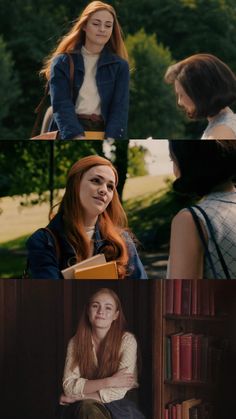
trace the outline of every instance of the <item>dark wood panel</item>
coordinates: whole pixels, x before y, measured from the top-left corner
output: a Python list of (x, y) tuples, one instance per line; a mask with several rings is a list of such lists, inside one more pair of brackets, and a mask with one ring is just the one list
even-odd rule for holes
[(150, 306), (151, 290), (149, 284), (145, 281), (55, 281), (9, 280), (0, 280), (0, 344), (0, 361), (3, 367), (3, 374), (1, 374), (1, 395), (0, 416), (6, 419), (18, 418), (19, 413), (26, 419), (52, 419), (60, 392), (66, 349), (68, 341), (75, 331), (78, 319), (85, 301), (91, 293), (102, 287), (112, 288), (120, 297), (130, 329), (136, 336), (140, 345), (142, 357), (142, 373), (140, 382), (139, 399), (140, 405), (148, 419), (152, 419), (152, 404), (151, 395), (152, 391), (151, 368), (152, 325)]

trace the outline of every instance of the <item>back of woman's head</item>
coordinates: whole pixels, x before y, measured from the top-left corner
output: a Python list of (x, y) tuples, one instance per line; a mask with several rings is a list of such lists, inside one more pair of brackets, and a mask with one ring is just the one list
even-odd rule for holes
[(228, 181), (235, 179), (236, 175), (236, 140), (211, 140), (207, 141), (193, 140), (170, 140), (169, 143), (170, 156), (179, 169), (180, 175), (173, 183), (173, 187), (176, 192), (191, 196), (201, 197), (215, 190)]
[(195, 111), (189, 116), (193, 118), (205, 118), (209, 116), (215, 116), (221, 110), (227, 106), (230, 106), (236, 99), (236, 76), (226, 64), (214, 55), (208, 54), (195, 54), (169, 67), (165, 75), (165, 81), (168, 83), (174, 83), (176, 79), (181, 85), (187, 94), (193, 102), (195, 106)]
[[(101, 288), (91, 295), (84, 307), (74, 339), (74, 366), (80, 365), (81, 374), (87, 378), (101, 378), (110, 376), (117, 371), (120, 359), (120, 349), (122, 338), (127, 328), (127, 324), (119, 297), (111, 288)], [(102, 294), (106, 294), (113, 298), (115, 305), (116, 312), (118, 312), (118, 316), (112, 323), (105, 337), (101, 343), (98, 356), (99, 364), (99, 368), (95, 368), (92, 347), (92, 328), (90, 322), (88, 313), (90, 305), (94, 300), (95, 297)]]

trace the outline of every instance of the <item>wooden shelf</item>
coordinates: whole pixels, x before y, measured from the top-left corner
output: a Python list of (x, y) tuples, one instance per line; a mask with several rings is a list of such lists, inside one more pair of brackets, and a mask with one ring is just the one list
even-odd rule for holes
[(209, 316), (191, 315), (189, 316), (183, 315), (167, 314), (163, 316), (166, 320), (185, 320), (204, 321), (208, 321), (212, 322), (219, 321), (224, 321), (229, 317), (227, 314), (223, 315)]
[(176, 381), (170, 380), (166, 380), (165, 379), (164, 384), (172, 385), (187, 386), (204, 386), (211, 387), (215, 385), (215, 383), (202, 381), (197, 381), (193, 380), (189, 381), (184, 381), (180, 380)]

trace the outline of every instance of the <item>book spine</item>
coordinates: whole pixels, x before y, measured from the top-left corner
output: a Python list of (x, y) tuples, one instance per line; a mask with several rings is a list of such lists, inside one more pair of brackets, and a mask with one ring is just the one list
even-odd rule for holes
[(166, 364), (166, 378), (167, 380), (171, 380), (172, 376), (171, 365), (171, 338), (170, 336), (166, 336), (165, 354)]
[(184, 381), (191, 381), (192, 379), (192, 342), (193, 338), (192, 334), (183, 334), (180, 338), (180, 379)]
[(182, 288), (182, 280), (180, 279), (174, 279), (174, 314), (179, 315), (181, 314), (181, 306)]
[(191, 313), (191, 284), (192, 280), (184, 280), (186, 279), (182, 280), (182, 297), (181, 312), (184, 316), (185, 315), (189, 316)]
[(173, 314), (173, 310), (174, 294), (174, 281), (172, 280), (166, 280), (165, 283), (165, 292), (166, 290), (165, 297), (165, 313), (168, 314)]
[(199, 381), (201, 378), (201, 345), (202, 335), (194, 334), (193, 337), (193, 341), (192, 346), (193, 350), (192, 355), (192, 379), (196, 381)]
[(197, 297), (198, 293), (197, 292), (198, 284), (199, 280), (192, 280), (192, 286), (191, 303), (191, 313), (192, 315), (196, 315), (198, 314)]
[(180, 380), (180, 336), (178, 335), (171, 335), (171, 349), (172, 357), (171, 355), (172, 363), (172, 378), (175, 382), (176, 381)]

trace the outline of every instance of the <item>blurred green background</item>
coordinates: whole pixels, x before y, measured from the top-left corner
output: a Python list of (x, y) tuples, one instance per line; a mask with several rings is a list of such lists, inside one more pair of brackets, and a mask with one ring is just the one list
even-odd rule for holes
[[(167, 67), (173, 62), (199, 52), (208, 52), (216, 55), (236, 71), (236, 0), (122, 0), (109, 1), (115, 8), (123, 30), (132, 68), (130, 91), (129, 138), (146, 138), (150, 136), (154, 138), (199, 138), (200, 134), (205, 126), (204, 122), (189, 122), (183, 114), (176, 107), (176, 103), (172, 87), (163, 83), (163, 76)], [(66, 33), (75, 19), (89, 2), (69, 0), (0, 0), (0, 139), (29, 139), (34, 120), (34, 110), (43, 94), (43, 81), (39, 79), (38, 73), (42, 66), (43, 60), (55, 46), (58, 39)]]

